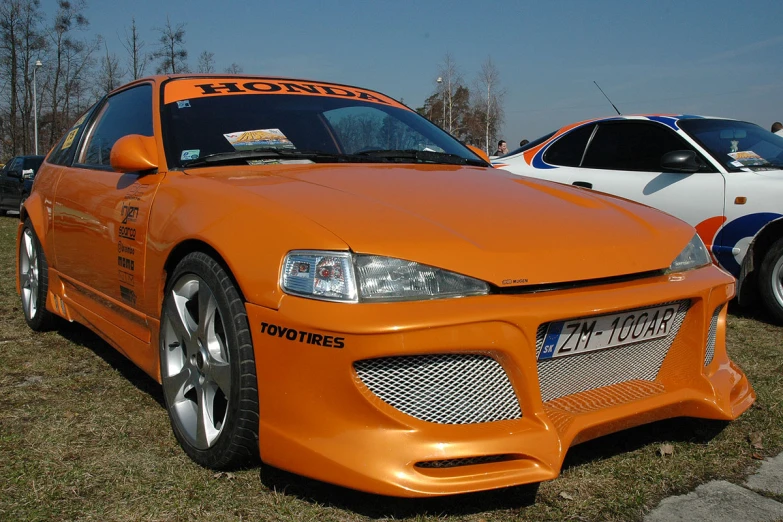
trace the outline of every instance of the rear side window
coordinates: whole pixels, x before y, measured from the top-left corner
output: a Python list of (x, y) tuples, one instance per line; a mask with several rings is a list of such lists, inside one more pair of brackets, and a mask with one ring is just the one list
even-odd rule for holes
[(110, 166), (110, 157), (111, 149), (118, 139), (124, 136), (132, 134), (139, 134), (145, 136), (153, 136), (152, 115), (152, 85), (146, 84), (120, 92), (108, 98), (97, 116), (94, 124), (88, 132), (78, 162), (87, 166), (106, 167)]
[(36, 174), (42, 163), (43, 159), (42, 157), (36, 157), (34, 158), (25, 158), (24, 163), (23, 170), (32, 170)]
[(657, 172), (661, 172), (661, 157), (668, 152), (678, 150), (694, 150), (688, 144), (673, 132), (658, 124), (652, 123), (626, 121), (617, 123), (606, 123), (599, 125), (598, 129), (591, 141), (581, 167), (617, 170)]
[(561, 137), (548, 148), (543, 157), (545, 162), (554, 165), (574, 167), (580, 166), (588, 141), (593, 132), (596, 124), (590, 124), (571, 131)]
[(60, 165), (69, 166), (73, 160), (74, 155), (83, 134), (86, 122), (89, 122), (96, 107), (102, 103), (102, 100), (92, 107), (78, 119), (52, 150), (47, 159), (48, 163)]

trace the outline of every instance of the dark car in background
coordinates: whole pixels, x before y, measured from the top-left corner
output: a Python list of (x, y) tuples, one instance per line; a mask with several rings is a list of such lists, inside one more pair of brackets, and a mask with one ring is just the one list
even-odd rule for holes
[(34, 178), (45, 157), (41, 155), (31, 155), (29, 156), (17, 156), (12, 158), (0, 171), (0, 215), (5, 215), (8, 210), (14, 211), (18, 211), (24, 201), (31, 192)]

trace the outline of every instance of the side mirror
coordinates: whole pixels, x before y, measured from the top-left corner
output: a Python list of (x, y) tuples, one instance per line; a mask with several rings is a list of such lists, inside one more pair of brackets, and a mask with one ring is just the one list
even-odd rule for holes
[(22, 175), (20, 171), (14, 170), (10, 170), (8, 171), (7, 172), (7, 176), (11, 178), (14, 178), (21, 179)]
[(158, 168), (158, 162), (157, 145), (154, 137), (149, 137), (135, 134), (131, 134), (123, 137), (116, 141), (111, 150), (110, 159), (111, 166), (115, 171), (123, 173), (142, 173)]
[(471, 145), (467, 145), (467, 146), (472, 152), (480, 157), (480, 158), (490, 164), (490, 160), (487, 154), (481, 149), (477, 147)]
[(684, 150), (666, 152), (661, 158), (661, 168), (665, 171), (687, 173), (694, 173), (699, 171), (705, 165), (698, 157), (695, 151)]

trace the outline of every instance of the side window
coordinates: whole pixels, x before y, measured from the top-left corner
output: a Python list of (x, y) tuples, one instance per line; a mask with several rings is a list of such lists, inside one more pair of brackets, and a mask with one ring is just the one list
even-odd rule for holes
[(694, 150), (688, 144), (673, 132), (658, 124), (626, 121), (619, 123), (606, 123), (600, 125), (590, 144), (582, 164), (583, 167), (617, 170), (661, 172), (660, 160), (664, 153), (676, 150)]
[(43, 158), (39, 157), (32, 157), (24, 159), (24, 170), (32, 170), (36, 174), (42, 163)]
[(77, 162), (88, 166), (109, 166), (111, 148), (118, 139), (129, 134), (153, 135), (152, 116), (152, 87), (148, 83), (121, 92), (109, 98), (100, 110), (94, 123), (87, 134), (83, 148), (80, 153)]
[(94, 111), (103, 102), (101, 100), (93, 106), (79, 118), (55, 146), (47, 158), (48, 163), (60, 165), (69, 166), (72, 160), (85, 126), (85, 122), (89, 121)]
[(16, 157), (9, 162), (9, 163), (6, 169), (6, 171), (15, 171), (20, 172), (22, 169), (22, 158)]
[(548, 148), (543, 157), (544, 161), (550, 164), (563, 166), (576, 167), (580, 166), (587, 143), (595, 128), (595, 124), (589, 124), (571, 131), (561, 137)]

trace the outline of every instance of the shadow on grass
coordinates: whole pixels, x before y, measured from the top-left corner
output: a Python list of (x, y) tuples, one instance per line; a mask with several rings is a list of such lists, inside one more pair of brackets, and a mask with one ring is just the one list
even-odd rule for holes
[(755, 299), (744, 305), (740, 305), (736, 299), (733, 299), (729, 302), (728, 313), (733, 316), (740, 318), (754, 320), (769, 325), (776, 326), (780, 326), (772, 317), (770, 313), (765, 309), (760, 300), (761, 299), (757, 295)]
[(659, 421), (607, 435), (573, 446), (568, 452), (564, 461), (562, 469), (564, 470), (587, 463), (607, 459), (620, 454), (632, 452), (650, 444), (669, 442), (690, 442), (700, 444), (705, 444), (714, 438), (729, 425), (729, 421), (722, 421), (681, 417)]
[(300, 499), (304, 501), (347, 510), (372, 518), (390, 518), (395, 519), (429, 515), (433, 516), (444, 515), (464, 516), (489, 511), (508, 509), (517, 509), (534, 504), (539, 484), (532, 484), (482, 492), (431, 498), (399, 498), (370, 494), (330, 484), (298, 475), (266, 465), (262, 465), (260, 475), (262, 483), (269, 488)]
[(161, 386), (122, 354), (86, 327), (76, 323), (67, 323), (63, 321), (58, 327), (56, 331), (59, 335), (68, 340), (88, 348), (110, 366), (118, 372), (138, 389), (155, 400), (161, 407), (165, 408), (164, 399)]

